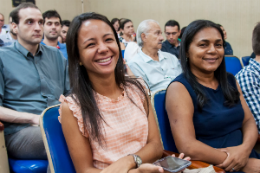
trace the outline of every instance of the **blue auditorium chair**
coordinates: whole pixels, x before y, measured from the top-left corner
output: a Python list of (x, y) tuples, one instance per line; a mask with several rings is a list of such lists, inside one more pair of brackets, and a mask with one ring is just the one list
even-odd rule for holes
[(47, 108), (43, 112), (40, 119), (40, 125), (44, 143), (48, 158), (50, 169), (52, 173), (76, 173), (73, 163), (70, 157), (66, 142), (64, 137), (63, 134), (60, 122), (58, 120), (59, 113), (58, 108), (59, 110), (59, 105), (58, 105)]
[(244, 56), (243, 58), (242, 56), (242, 61), (244, 66), (247, 66), (249, 64), (250, 56)]
[(225, 61), (226, 67), (226, 71), (233, 74), (235, 76), (243, 67), (238, 57), (234, 56), (229, 56), (225, 55)]
[(124, 54), (125, 50), (121, 50), (122, 54), (123, 59), (124, 58)]
[(48, 162), (47, 160), (22, 160), (10, 159), (9, 157), (9, 163), (11, 172), (16, 173), (45, 173), (47, 172)]
[[(151, 100), (154, 111), (156, 122), (157, 120), (157, 124), (159, 127), (160, 134), (161, 136), (161, 140), (163, 144), (164, 150), (167, 150), (176, 153), (178, 153), (178, 151), (175, 145), (175, 144), (171, 131), (171, 129), (167, 113), (165, 107), (165, 102), (166, 90), (159, 90), (152, 95)], [(204, 162), (198, 161), (192, 161), (192, 164), (190, 168), (194, 169), (197, 168), (201, 168), (209, 166), (209, 164)], [(222, 169), (214, 166), (215, 171), (218, 173), (224, 173), (226, 172)]]

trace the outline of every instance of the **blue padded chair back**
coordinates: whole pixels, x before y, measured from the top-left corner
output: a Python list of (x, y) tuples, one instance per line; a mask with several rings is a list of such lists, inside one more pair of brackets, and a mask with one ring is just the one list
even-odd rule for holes
[(234, 75), (236, 75), (242, 68), (241, 62), (240, 62), (239, 58), (238, 58), (235, 56), (225, 56), (226, 71), (233, 74)]
[(153, 104), (156, 114), (159, 127), (162, 141), (163, 142), (164, 150), (168, 150), (171, 151), (179, 153), (178, 152), (178, 151), (175, 145), (175, 144), (171, 131), (171, 129), (167, 113), (165, 107), (165, 100), (166, 90), (160, 90), (162, 91), (158, 91), (153, 95), (152, 100)]
[(247, 66), (249, 64), (250, 56), (244, 56), (243, 58), (242, 56), (242, 61), (244, 66)]
[(58, 120), (59, 113), (58, 108), (59, 110), (59, 105), (56, 106), (48, 108), (43, 112), (41, 121), (40, 122), (42, 133), (44, 132), (43, 137), (45, 146), (47, 153), (50, 166), (51, 167), (52, 163), (55, 173), (63, 173), (67, 172), (72, 173), (76, 173), (73, 163), (70, 157), (70, 156), (64, 136), (62, 130), (60, 122)]
[(122, 54), (123, 59), (124, 58), (124, 54), (125, 50), (121, 50)]

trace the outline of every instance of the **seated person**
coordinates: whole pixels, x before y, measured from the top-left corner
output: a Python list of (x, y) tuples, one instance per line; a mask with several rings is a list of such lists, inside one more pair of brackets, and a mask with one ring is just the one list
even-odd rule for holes
[(141, 48), (138, 52), (133, 58), (128, 61), (128, 65), (136, 77), (142, 77), (148, 85), (151, 91), (154, 92), (162, 89), (166, 89), (169, 83), (182, 72), (180, 64), (176, 56), (169, 53), (160, 51), (162, 44), (163, 38), (161, 29), (157, 21), (151, 20), (145, 20), (139, 24), (137, 31), (137, 43)]
[(17, 40), (17, 35), (18, 34), (14, 33), (12, 24), (13, 12), (11, 12), (9, 16), (9, 31), (5, 32), (7, 33), (2, 35), (1, 34), (0, 39), (3, 40), (4, 44), (3, 46), (9, 46), (14, 42)]
[(48, 159), (45, 150), (42, 138), (40, 127), (31, 125), (39, 125), (40, 115), (45, 108), (61, 103), (58, 101), (60, 94), (66, 94), (69, 90), (69, 81), (67, 73), (67, 62), (58, 49), (46, 46), (40, 44), (43, 34), (43, 21), (42, 14), (38, 8), (38, 7), (31, 3), (23, 3), (14, 9), (13, 24), (13, 31), (17, 33), (18, 41), (14, 42), (11, 46), (4, 47), (0, 49), (0, 119), (4, 124), (5, 128), (4, 130), (7, 149), (9, 157), (17, 159)]
[(252, 44), (253, 50), (256, 55), (255, 59), (250, 58), (249, 65), (243, 68), (236, 76), (238, 82), (241, 88), (244, 97), (251, 111), (254, 116), (258, 129), (258, 133), (260, 133), (260, 81), (260, 46), (259, 48), (260, 42), (260, 23), (258, 23), (254, 29), (253, 31)]
[(178, 22), (174, 20), (169, 20), (165, 25), (165, 31), (166, 41), (163, 42), (162, 46), (161, 51), (170, 53), (174, 55), (178, 58), (179, 58), (180, 41), (178, 39), (181, 33), (180, 26)]
[(71, 22), (68, 20), (63, 20), (61, 24), (61, 30), (59, 38), (58, 36), (58, 41), (61, 43), (66, 43), (66, 36)]
[(186, 29), (182, 38), (180, 54), (181, 62), (183, 73), (179, 76), (169, 85), (166, 95), (166, 108), (176, 146), (179, 152), (184, 152), (190, 156), (195, 160), (201, 160), (218, 166), (232, 172), (241, 171), (248, 173), (256, 172), (260, 172), (260, 155), (253, 150), (258, 134), (254, 119), (246, 103), (239, 86), (232, 74), (226, 73), (224, 57), (224, 36), (222, 30), (215, 23), (205, 20), (198, 20), (191, 23)]
[(119, 32), (119, 28), (120, 24), (119, 23), (119, 19), (117, 18), (113, 18), (111, 21), (111, 23), (116, 31), (118, 34)]
[(148, 96), (147, 89), (137, 79), (125, 77), (123, 71), (123, 59), (120, 53), (119, 41), (115, 30), (112, 25), (106, 17), (95, 13), (83, 13), (73, 19), (67, 37), (68, 54), (70, 63), (69, 68), (69, 74), (71, 77), (71, 93), (67, 97), (61, 96), (61, 117), (60, 119), (64, 136), (67, 143), (71, 158), (77, 172), (94, 173), (102, 172), (103, 173), (133, 173), (152, 172), (156, 173), (163, 172), (162, 168), (151, 164), (140, 164), (143, 163), (151, 163), (158, 159), (162, 156), (163, 148), (160, 140), (159, 133)]
[(183, 34), (186, 28), (186, 26), (182, 28), (181, 31), (181, 32), (178, 38), (181, 40)]
[(251, 53), (250, 58), (255, 58), (256, 56), (254, 52), (252, 52), (252, 55)]
[(229, 42), (226, 41), (227, 37), (227, 33), (223, 26), (219, 24), (217, 25), (222, 29), (224, 36), (225, 42), (224, 49), (225, 53), (223, 54), (228, 55), (233, 55), (233, 50)]
[(128, 46), (126, 45), (130, 42), (134, 41), (135, 37), (134, 28), (132, 21), (129, 19), (123, 19), (122, 21), (121, 19), (120, 26), (120, 30), (122, 34), (123, 35), (120, 35), (119, 41), (123, 43), (125, 46), (126, 47)]
[(61, 32), (61, 18), (57, 11), (53, 10), (49, 10), (43, 13), (44, 25), (43, 23), (44, 32), (44, 38), (41, 43), (41, 44), (54, 47), (60, 50), (63, 55), (67, 60), (68, 58), (66, 45), (59, 42), (58, 43), (58, 38)]

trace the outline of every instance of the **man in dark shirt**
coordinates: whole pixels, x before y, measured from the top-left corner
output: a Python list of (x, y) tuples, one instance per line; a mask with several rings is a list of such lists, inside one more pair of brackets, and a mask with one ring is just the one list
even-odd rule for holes
[(45, 108), (59, 103), (58, 99), (61, 94), (66, 94), (69, 90), (69, 80), (67, 70), (68, 68), (67, 61), (58, 49), (43, 45), (40, 44), (43, 34), (43, 20), (42, 15), (38, 7), (30, 3), (23, 3), (14, 9), (13, 23), (12, 21), (13, 30), (17, 35), (18, 41), (14, 42), (10, 47), (4, 47), (0, 49), (0, 120), (5, 124), (5, 138), (8, 154), (11, 157), (17, 159), (47, 159), (39, 125), (40, 115)]
[(178, 38), (181, 32), (180, 27), (178, 22), (174, 20), (169, 20), (165, 25), (165, 32), (164, 30), (166, 37), (166, 41), (163, 42), (161, 51), (170, 53), (174, 55), (179, 59), (179, 55), (180, 41), (179, 42)]

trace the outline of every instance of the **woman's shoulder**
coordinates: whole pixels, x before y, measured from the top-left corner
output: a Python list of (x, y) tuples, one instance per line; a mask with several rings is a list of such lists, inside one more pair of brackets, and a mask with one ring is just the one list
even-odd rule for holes
[(188, 90), (190, 89), (191, 85), (190, 84), (183, 73), (182, 73), (173, 80), (172, 81), (169, 85), (168, 84), (167, 90), (169, 86), (173, 83), (177, 83), (178, 82), (185, 86)]

